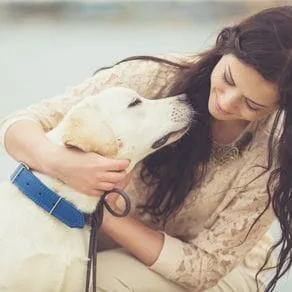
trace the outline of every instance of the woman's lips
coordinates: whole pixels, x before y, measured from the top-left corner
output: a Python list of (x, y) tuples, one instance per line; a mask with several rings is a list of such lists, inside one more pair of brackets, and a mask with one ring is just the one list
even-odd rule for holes
[(224, 115), (231, 115), (231, 113), (227, 112), (221, 108), (218, 102), (218, 97), (216, 94), (215, 104), (215, 108), (216, 106), (217, 111)]

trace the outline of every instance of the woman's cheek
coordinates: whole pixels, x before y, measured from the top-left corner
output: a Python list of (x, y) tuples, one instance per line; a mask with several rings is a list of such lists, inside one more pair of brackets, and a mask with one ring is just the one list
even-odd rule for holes
[(260, 114), (255, 112), (255, 113), (252, 112), (248, 110), (243, 110), (242, 113), (242, 118), (245, 120), (250, 121), (254, 121), (260, 118), (261, 116)]

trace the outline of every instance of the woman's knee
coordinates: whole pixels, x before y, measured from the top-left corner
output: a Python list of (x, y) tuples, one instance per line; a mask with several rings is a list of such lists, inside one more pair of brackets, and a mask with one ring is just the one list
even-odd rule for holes
[(98, 253), (97, 260), (97, 283), (98, 291), (115, 292), (123, 292), (134, 291), (132, 287), (127, 282), (129, 275), (131, 272), (128, 266), (128, 263), (130, 255), (126, 254), (122, 249), (116, 249), (112, 250), (104, 251)]
[(99, 292), (127, 292), (131, 291), (148, 292), (159, 292), (163, 291), (174, 292), (181, 292), (185, 290), (151, 270), (145, 265), (137, 259), (128, 253), (123, 249), (114, 249), (101, 252), (98, 252), (97, 261), (97, 286)]

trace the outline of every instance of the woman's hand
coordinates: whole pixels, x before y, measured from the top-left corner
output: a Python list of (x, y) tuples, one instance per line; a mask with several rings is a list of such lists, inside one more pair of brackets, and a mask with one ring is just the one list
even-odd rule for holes
[[(110, 205), (111, 209), (116, 211), (118, 213), (123, 213), (123, 211), (126, 208), (125, 201), (121, 196), (116, 193), (112, 192), (107, 195), (106, 198), (107, 203)], [(132, 176), (132, 174), (131, 172), (127, 174), (124, 180), (120, 181), (115, 187), (117, 189), (123, 190), (126, 188), (130, 181)]]
[(132, 172), (130, 172), (126, 174), (125, 178), (115, 185), (115, 188), (124, 190), (128, 185), (132, 177)]
[(20, 120), (8, 128), (5, 137), (5, 145), (8, 152), (16, 161), (20, 161), (26, 164), (32, 169), (59, 179), (78, 191), (93, 196), (100, 196), (106, 191), (113, 189), (114, 187), (123, 188), (118, 183), (122, 184), (126, 177), (126, 169), (130, 162), (126, 160), (109, 159), (94, 153), (84, 153), (79, 150), (67, 148), (53, 144), (45, 135), (44, 131), (41, 126), (34, 122), (29, 120)]
[(45, 165), (45, 172), (59, 179), (76, 190), (91, 196), (100, 196), (106, 191), (112, 190), (114, 188), (124, 188), (127, 183), (127, 174), (125, 170), (129, 164), (128, 160), (109, 159), (95, 153), (85, 153), (79, 150), (62, 147), (58, 146), (48, 155), (45, 162), (42, 163)]

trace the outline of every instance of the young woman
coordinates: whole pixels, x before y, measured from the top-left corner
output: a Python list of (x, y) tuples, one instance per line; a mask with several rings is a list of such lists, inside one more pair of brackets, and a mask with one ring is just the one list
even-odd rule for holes
[[(180, 141), (152, 155), (135, 168), (131, 182), (126, 189), (130, 195), (133, 207), (130, 215), (125, 218), (116, 218), (106, 213), (100, 234), (102, 251), (98, 252), (98, 291), (225, 291), (239, 291), (273, 290), (277, 281), (291, 265), (292, 232), (291, 227), (292, 205), (292, 132), (292, 6), (266, 9), (232, 27), (226, 27), (220, 33), (214, 46), (209, 50), (195, 56), (134, 57), (123, 61), (112, 67), (99, 71), (80, 85), (55, 98), (47, 100), (7, 117), (1, 124), (2, 143), (12, 157), (27, 164), (32, 168), (58, 178), (80, 191), (92, 196), (98, 196), (115, 186), (126, 187), (128, 179), (125, 170), (129, 161), (108, 159), (95, 153), (84, 153), (53, 145), (46, 139), (44, 132), (53, 129), (71, 107), (86, 96), (97, 93), (104, 88), (118, 85), (132, 88), (144, 96), (156, 98), (184, 92), (188, 94), (189, 101), (198, 113), (192, 128)], [(266, 286), (263, 282), (265, 273), (261, 272), (255, 277), (263, 264), (270, 264), (266, 257), (272, 244), (266, 234), (276, 216), (279, 220), (283, 234), (276, 245), (281, 248), (274, 275)]]

